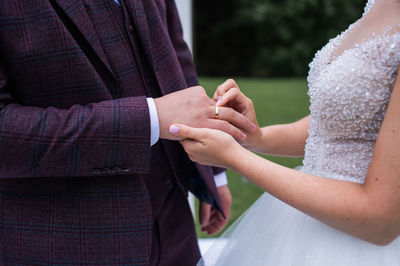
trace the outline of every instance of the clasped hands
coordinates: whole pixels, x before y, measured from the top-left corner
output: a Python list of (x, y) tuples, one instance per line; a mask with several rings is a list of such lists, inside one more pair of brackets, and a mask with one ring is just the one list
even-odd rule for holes
[[(218, 118), (215, 118), (217, 95), (212, 99), (209, 98), (203, 88), (199, 86), (195, 86), (190, 88), (166, 95), (162, 97), (155, 99), (155, 103), (158, 111), (160, 130), (160, 138), (172, 140), (182, 140), (186, 138), (169, 131), (170, 126), (174, 124), (181, 124), (196, 128), (207, 128), (220, 130), (226, 132), (238, 141), (244, 142), (248, 135), (254, 132), (258, 128), (255, 124), (239, 110), (229, 106), (225, 106), (221, 105), (218, 109)], [(230, 86), (233, 81), (222, 84), (220, 91)]]
[[(234, 150), (244, 146), (249, 149), (256, 147), (262, 133), (258, 125), (252, 101), (243, 94), (234, 80), (230, 79), (218, 86), (212, 100), (208, 97), (204, 89), (198, 86), (179, 91), (162, 97), (155, 100), (159, 115), (160, 127), (160, 138), (175, 140), (179, 140), (191, 159), (202, 164), (224, 167), (229, 167)], [(218, 107), (218, 117), (215, 116), (216, 112), (216, 107)]]

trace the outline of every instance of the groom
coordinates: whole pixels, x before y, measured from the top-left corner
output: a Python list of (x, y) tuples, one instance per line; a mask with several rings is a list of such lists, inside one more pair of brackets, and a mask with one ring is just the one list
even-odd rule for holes
[[(181, 26), (173, 0), (15, 0), (0, 2), (0, 204), (1, 212), (0, 265), (194, 265), (200, 256), (191, 214), (186, 197), (189, 189), (203, 201), (201, 205), (201, 221), (205, 232), (214, 233), (226, 224), (231, 203), (230, 192), (218, 176), (223, 170), (198, 165), (191, 162), (181, 147), (168, 132), (168, 126), (174, 122), (221, 129), (240, 139), (244, 137), (241, 130), (252, 129), (249, 121), (231, 109), (221, 108), (219, 117), (231, 123), (214, 118), (215, 104), (198, 84), (190, 53), (182, 38)], [(214, 174), (222, 187), (216, 187)]]

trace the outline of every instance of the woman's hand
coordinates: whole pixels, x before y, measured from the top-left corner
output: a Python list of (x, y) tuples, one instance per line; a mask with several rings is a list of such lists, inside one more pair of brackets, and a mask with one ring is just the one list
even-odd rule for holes
[(204, 165), (209, 165), (227, 168), (231, 168), (237, 159), (236, 155), (240, 149), (244, 149), (235, 140), (232, 136), (224, 132), (218, 130), (202, 128), (193, 128), (185, 125), (175, 124), (170, 126), (169, 133), (185, 139), (180, 142), (188, 154), (191, 160)]
[(228, 79), (228, 80), (219, 86), (218, 87), (212, 99), (217, 102), (216, 105), (229, 107), (235, 110), (243, 115), (251, 121), (255, 126), (255, 130), (252, 132), (247, 134), (247, 138), (241, 142), (242, 145), (252, 150), (256, 148), (262, 136), (262, 132), (258, 124), (254, 107), (252, 100), (245, 96), (240, 90), (236, 82), (232, 79)]

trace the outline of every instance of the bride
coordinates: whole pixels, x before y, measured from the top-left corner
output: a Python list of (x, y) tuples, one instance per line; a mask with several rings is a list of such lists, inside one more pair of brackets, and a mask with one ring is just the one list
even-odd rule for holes
[[(319, 265), (392, 265), (400, 265), (400, 241), (397, 237), (400, 233), (400, 79), (396, 78), (400, 61), (400, 0), (369, 0), (362, 17), (318, 52), (311, 64), (308, 78), (311, 115), (301, 120), (290, 124), (263, 127), (248, 135), (246, 140), (240, 145), (230, 135), (212, 129), (199, 129), (177, 124), (171, 126), (170, 131), (185, 139), (181, 142), (191, 159), (203, 164), (227, 167), (235, 170), (266, 191), (260, 198), (228, 231), (225, 243), (213, 246), (198, 265)], [(256, 117), (252, 103), (239, 89), (234, 80), (228, 80), (218, 88), (215, 94), (217, 119), (223, 119), (224, 106), (233, 107), (256, 123)], [(247, 150), (284, 156), (304, 156), (304, 166), (296, 169), (289, 169), (271, 162)]]

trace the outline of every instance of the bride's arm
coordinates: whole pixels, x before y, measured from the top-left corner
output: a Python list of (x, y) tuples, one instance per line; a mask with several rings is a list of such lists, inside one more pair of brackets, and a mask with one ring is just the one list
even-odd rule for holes
[(250, 148), (251, 150), (266, 154), (279, 156), (294, 157), (303, 157), (307, 136), (308, 138), (309, 120), (309, 116), (295, 122), (287, 124), (283, 124), (268, 126), (261, 128), (261, 133), (259, 138), (252, 148)]
[(201, 163), (229, 167), (242, 174), (261, 188), (285, 202), (327, 224), (340, 230), (370, 242), (381, 245), (388, 244), (400, 234), (400, 115), (400, 83), (397, 79), (387, 111), (385, 118), (380, 130), (364, 185), (312, 176), (275, 164), (256, 155), (243, 148), (228, 135), (219, 131), (206, 129), (196, 129), (180, 125), (179, 134), (189, 139), (182, 142), (191, 159)]
[(213, 98), (217, 103), (218, 106), (227, 106), (232, 108), (244, 115), (254, 123), (257, 127), (256, 131), (247, 135), (247, 139), (240, 144), (251, 150), (266, 154), (272, 155), (292, 157), (300, 157), (304, 156), (304, 151), (306, 140), (308, 136), (309, 122), (309, 116), (295, 122), (287, 124), (275, 125), (259, 128), (256, 117), (253, 102), (242, 93), (236, 83), (233, 79), (229, 79), (217, 88)]
[(400, 214), (399, 180), (397, 180), (399, 176), (392, 173), (381, 173), (380, 167), (372, 166), (368, 174), (366, 184), (362, 185), (354, 183), (318, 177), (306, 174), (278, 165), (243, 149), (234, 153), (242, 160), (234, 160), (230, 166), (235, 170), (266, 191), (283, 201), (325, 223), (340, 230), (370, 242), (380, 245), (388, 244), (399, 234)]

